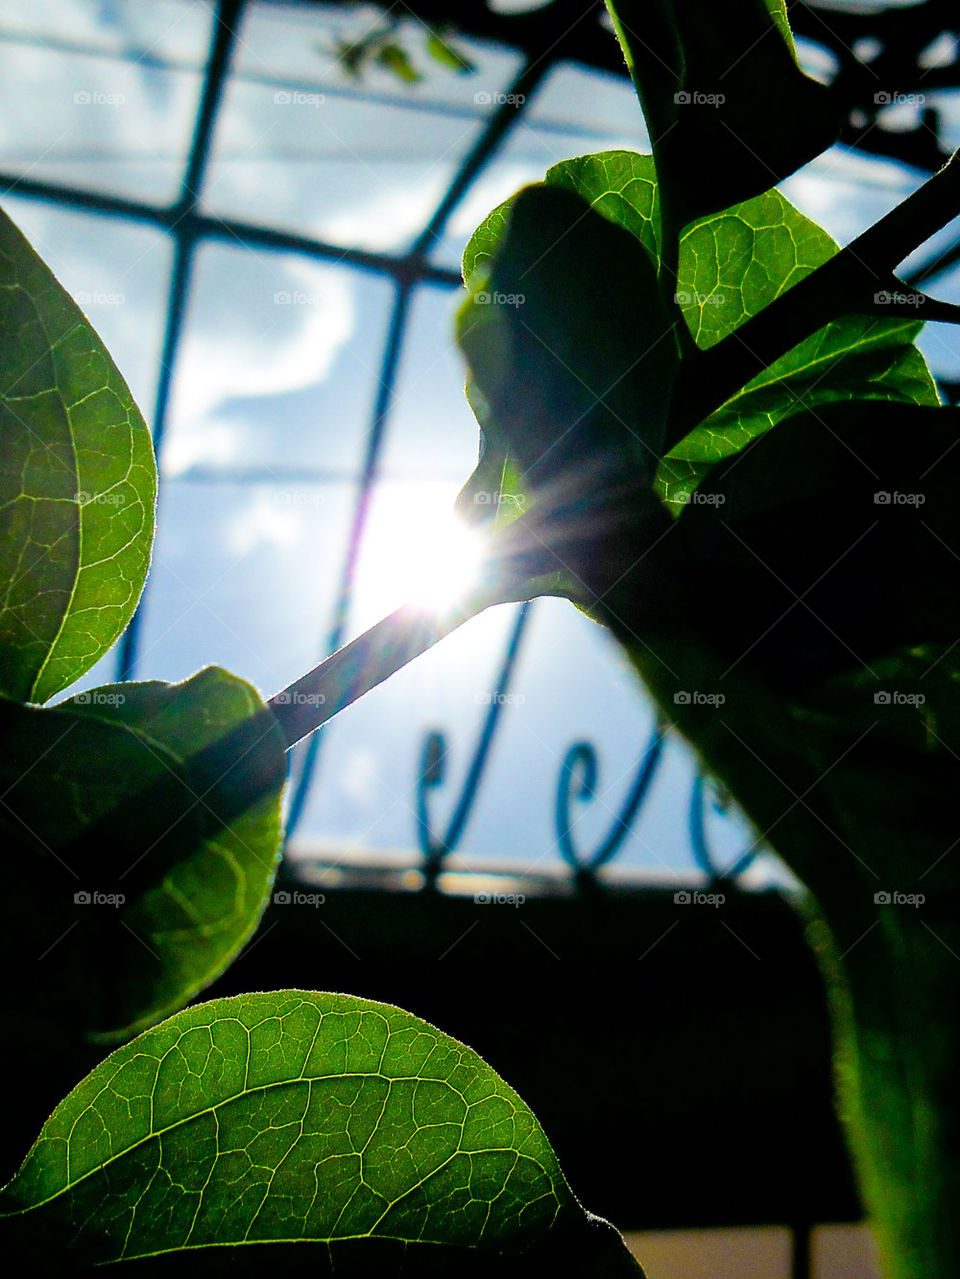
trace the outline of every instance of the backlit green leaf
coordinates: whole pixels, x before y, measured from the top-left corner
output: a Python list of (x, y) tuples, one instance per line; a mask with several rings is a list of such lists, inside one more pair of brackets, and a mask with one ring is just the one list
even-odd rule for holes
[(0, 823), (5, 853), (2, 933), (8, 970), (23, 956), (50, 955), (27, 969), (29, 979), (15, 993), (28, 1014), (55, 1017), (79, 1034), (127, 1035), (185, 1003), (224, 968), (256, 928), (273, 881), (280, 839), (280, 794), (286, 768), (280, 729), (248, 684), (212, 667), (181, 685), (123, 684), (92, 690), (47, 710), (0, 701)]
[(150, 436), (126, 385), (91, 326), (10, 220), (0, 211), (0, 330), (3, 358), (0, 368), (0, 693), (26, 701), (43, 702), (80, 677), (105, 653), (130, 620), (146, 577), (153, 533), (156, 477)]
[[(498, 211), (468, 252), (465, 267), (473, 288), (458, 317), (458, 338), (471, 366), (471, 401), (482, 423), (484, 444), (480, 463), (460, 501), (466, 512), (481, 494), (498, 494), (505, 473), (521, 486), (521, 499), (564, 503), (589, 470), (596, 484), (610, 464), (653, 475), (658, 459), (677, 357), (678, 318), (662, 301), (653, 257), (631, 233), (595, 212), (572, 190), (544, 184), (521, 191), (504, 215), (502, 236), (496, 240)], [(493, 262), (486, 279), (478, 263)]]
[(828, 147), (839, 133), (840, 117), (827, 89), (806, 77), (797, 64), (783, 0), (607, 0), (620, 42), (642, 103), (656, 159), (669, 228), (667, 258), (673, 261), (676, 238), (687, 221), (759, 194)]
[[(843, 316), (796, 346), (759, 375), (675, 446), (659, 466), (656, 485), (663, 498), (677, 511), (715, 462), (741, 449), (749, 440), (798, 410), (838, 401), (872, 399), (936, 405), (939, 397), (926, 364), (914, 341), (922, 325), (899, 317), (853, 316)], [(701, 349), (713, 346), (835, 254), (839, 247), (825, 231), (796, 210), (780, 193), (774, 190), (691, 224), (680, 241), (675, 297), (693, 339)], [(549, 171), (545, 182), (576, 191), (596, 212), (630, 232), (651, 252), (657, 245), (657, 185), (651, 157), (611, 151), (560, 163)], [(495, 209), (473, 236), (464, 259), (467, 284), (494, 261), (506, 230), (510, 201)]]
[(79, 1084), (51, 1116), (17, 1176), (0, 1194), (7, 1228), (22, 1248), (68, 1247), (72, 1260), (97, 1263), (190, 1248), (303, 1240), (329, 1243), (329, 1269), (311, 1259), (312, 1273), (331, 1273), (342, 1248), (391, 1240), (397, 1245), (383, 1274), (416, 1260), (418, 1244), (480, 1249), (491, 1258), (533, 1250), (559, 1235), (573, 1246), (596, 1240), (596, 1275), (639, 1275), (639, 1269), (611, 1228), (588, 1218), (570, 1192), (551, 1148), (531, 1111), (477, 1054), (404, 1010), (345, 995), (284, 991), (218, 1000), (183, 1011), (114, 1053)]

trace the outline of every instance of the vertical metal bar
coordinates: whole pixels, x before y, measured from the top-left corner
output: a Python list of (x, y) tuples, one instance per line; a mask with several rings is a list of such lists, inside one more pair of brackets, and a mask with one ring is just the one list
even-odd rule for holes
[(427, 225), (414, 244), (413, 255), (420, 256), (429, 252), (440, 237), (452, 212), (499, 145), (520, 119), (533, 92), (553, 65), (551, 59), (541, 59), (535, 64), (527, 62), (507, 93), (474, 147), (468, 155)]
[[(210, 151), (217, 112), (228, 73), (237, 30), (245, 0), (221, 0), (214, 13), (210, 51), (194, 134), (178, 201), (174, 207), (171, 233), (176, 240), (153, 422), (153, 442), (159, 471), (175, 362), (180, 340), (197, 234), (194, 217)], [(140, 603), (118, 647), (117, 679), (125, 682), (136, 677), (140, 639), (150, 580), (149, 576)]]
[[(479, 738), (452, 816), (445, 832), (437, 836), (433, 831), (428, 808), (428, 792), (443, 782), (445, 770), (443, 762), (446, 752), (446, 741), (441, 733), (429, 733), (421, 756), (420, 773), (417, 782), (417, 817), (420, 847), (425, 860), (428, 883), (435, 880), (447, 855), (453, 851), (461, 838), (473, 807), (500, 719), (503, 704), (518, 657), (521, 643), (533, 605), (529, 600), (518, 609), (495, 686), (495, 691), (485, 717)], [(430, 756), (438, 751), (437, 765), (432, 764)]]
[[(403, 278), (398, 286), (381, 368), (379, 385), (363, 468), (358, 485), (358, 490), (333, 619), (327, 642), (327, 652), (332, 653), (342, 645), (346, 634), (357, 566), (368, 515), (397, 374), (411, 296), (411, 282)], [(321, 734), (316, 731), (296, 752), (301, 758), (286, 823), (286, 838), (288, 843), (302, 817), (311, 781), (319, 758)]]

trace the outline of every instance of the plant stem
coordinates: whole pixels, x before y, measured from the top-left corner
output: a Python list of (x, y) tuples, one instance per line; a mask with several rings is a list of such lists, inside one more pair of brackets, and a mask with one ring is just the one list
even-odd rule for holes
[(481, 602), (442, 611), (428, 609), (412, 604), (403, 606), (339, 649), (312, 670), (272, 697), (267, 704), (277, 718), (289, 748), (481, 611), (492, 601), (485, 599)]
[(495, 604), (520, 602), (538, 594), (552, 593), (544, 587), (544, 575), (555, 575), (566, 567), (525, 515), (496, 533), (488, 541), (484, 580), (455, 604), (441, 609), (408, 603), (380, 621), (271, 698), (267, 704), (281, 727), (288, 749), (474, 616)]

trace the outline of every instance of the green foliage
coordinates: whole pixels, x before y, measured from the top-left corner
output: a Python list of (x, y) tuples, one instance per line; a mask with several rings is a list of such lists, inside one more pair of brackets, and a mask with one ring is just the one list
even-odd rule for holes
[[(954, 1090), (960, 1038), (944, 1018), (959, 998), (960, 903), (950, 865), (960, 740), (960, 613), (959, 414), (943, 410), (915, 340), (917, 316), (876, 306), (874, 294), (916, 244), (953, 216), (960, 191), (957, 159), (920, 193), (845, 252), (770, 186), (829, 141), (829, 102), (795, 66), (781, 4), (676, 4), (611, 4), (655, 143), (653, 157), (602, 154), (562, 164), (489, 215), (463, 258), (468, 291), (458, 329), (482, 436), (481, 461), (462, 501), (501, 467), (525, 496), (525, 514), (501, 536), (509, 564), (535, 564), (526, 589), (538, 594), (556, 566), (558, 587), (613, 630), (656, 700), (739, 802), (763, 842), (777, 850), (811, 891), (812, 932), (831, 985), (841, 1098), (863, 1187), (891, 1279), (929, 1279), (956, 1270), (960, 1252), (954, 1209), (960, 1187)], [(566, 229), (583, 228), (576, 249), (530, 232), (533, 208), (546, 227), (558, 185), (580, 204), (566, 211)], [(618, 390), (646, 362), (655, 336), (669, 355), (661, 387), (627, 400)], [(479, 293), (523, 291), (524, 305), (465, 324)], [(523, 350), (527, 313), (544, 344), (560, 328), (559, 369)], [(632, 364), (622, 345), (628, 306), (645, 318), (632, 324)], [(594, 292), (576, 283), (600, 263)], [(618, 271), (614, 258), (625, 235), (633, 242)], [(655, 475), (637, 440), (658, 453)], [(924, 227), (910, 234), (911, 203)], [(607, 402), (592, 406), (583, 382)]]
[[(823, 150), (838, 136), (840, 121), (827, 89), (804, 76), (797, 63), (783, 0), (608, 0), (608, 6), (644, 111), (660, 177), (670, 245), (684, 224), (703, 214), (735, 204), (760, 193)], [(664, 255), (671, 264), (676, 258), (669, 246)]]
[[(609, 5), (655, 141), (653, 157), (617, 151), (565, 161), (488, 216), (467, 247), (458, 337), (469, 364), (468, 396), (482, 428), (480, 462), (459, 500), (470, 515), (494, 514), (495, 552), (479, 605), (551, 592), (571, 597), (614, 632), (666, 715), (811, 890), (811, 934), (831, 984), (842, 1104), (891, 1279), (936, 1279), (957, 1270), (960, 1118), (954, 1095), (960, 1036), (945, 1013), (960, 999), (960, 899), (950, 867), (960, 733), (959, 414), (942, 409), (915, 340), (920, 325), (901, 305), (878, 311), (872, 296), (913, 248), (956, 213), (958, 160), (844, 251), (773, 188), (774, 183), (829, 144), (838, 128), (831, 94), (798, 70), (783, 0), (626, 0)], [(74, 947), (68, 967), (18, 983), (9, 1007), (21, 1035), (57, 1047), (81, 1036), (132, 1040), (106, 1059), (57, 1108), (0, 1201), (6, 1241), (36, 1268), (132, 1260), (218, 1246), (236, 1267), (254, 1241), (271, 1267), (289, 1243), (317, 1274), (569, 1271), (613, 1276), (639, 1273), (616, 1231), (580, 1209), (532, 1112), (474, 1053), (404, 1011), (343, 996), (294, 991), (241, 996), (173, 1013), (217, 975), (253, 932), (274, 881), (284, 769), (285, 709), (217, 668), (180, 685), (111, 685), (46, 709), (37, 707), (88, 670), (129, 621), (148, 567), (155, 480), (148, 434), (99, 339), (10, 223), (0, 220), (0, 781), (5, 849), (2, 919), (8, 972), (29, 940)], [(341, 652), (325, 665), (337, 709), (422, 647), (422, 621), (404, 609), (356, 644), (384, 665), (374, 678)], [(376, 62), (410, 84), (420, 75), (389, 20), (340, 54), (349, 72)], [(469, 69), (444, 32), (428, 32), (428, 54), (453, 70)], [(924, 917), (898, 901), (922, 882), (932, 910)]]
[(156, 476), (149, 434), (122, 378), (84, 316), (6, 216), (0, 212), (0, 331), (3, 335), (3, 357), (0, 366), (0, 693), (26, 701), (43, 702), (79, 678), (105, 653), (130, 620), (146, 576), (153, 533)]
[[(921, 324), (898, 317), (842, 315), (788, 351), (719, 406), (667, 452), (663, 450), (672, 379), (695, 375), (697, 350), (712, 348), (839, 251), (833, 239), (774, 190), (691, 223), (680, 236), (676, 280), (658, 257), (652, 273), (639, 266), (660, 245), (658, 185), (652, 157), (617, 150), (565, 161), (549, 169), (544, 181), (497, 207), (481, 224), (465, 249), (463, 271), (471, 296), (460, 311), (459, 340), (470, 365), (471, 399), (484, 432), (483, 461), (464, 492), (462, 508), (469, 513), (479, 490), (497, 491), (496, 472), (507, 463), (517, 469), (513, 492), (537, 488), (537, 477), (526, 469), (547, 466), (551, 475), (579, 451), (612, 456), (621, 469), (642, 468), (657, 454), (657, 492), (678, 513), (712, 465), (795, 411), (841, 400), (877, 399), (937, 405), (936, 387), (914, 342)], [(552, 188), (572, 192), (637, 243), (610, 234), (600, 221), (570, 203), (566, 229), (537, 212), (516, 228), (514, 210), (522, 201), (553, 204)], [(694, 343), (674, 331), (679, 314)], [(647, 450), (645, 459), (634, 457), (638, 438)], [(605, 429), (596, 426), (601, 410), (608, 414)], [(675, 351), (681, 354), (679, 372), (674, 372)], [(550, 235), (562, 237), (554, 252)], [(605, 261), (598, 246), (609, 243)]]
[[(41, 954), (68, 930), (56, 963), (35, 967), (22, 992), (25, 1016), (60, 1019), (79, 1033), (123, 1038), (185, 1003), (219, 974), (255, 930), (273, 882), (281, 835), (280, 802), (286, 762), (279, 728), (248, 684), (213, 667), (177, 686), (154, 683), (114, 685), (86, 692), (47, 710), (0, 701), (0, 789), (4, 794), (0, 825), (6, 855), (2, 903), (4, 961), (10, 971), (22, 953)], [(119, 905), (98, 904), (93, 895), (123, 899)]]
[(505, 468), (516, 467), (525, 505), (527, 492), (553, 491), (561, 474), (581, 466), (593, 469), (614, 453), (637, 472), (653, 474), (662, 448), (666, 414), (677, 364), (676, 321), (671, 304), (661, 302), (655, 263), (646, 247), (627, 231), (584, 206), (583, 200), (566, 189), (544, 185), (523, 190), (512, 205), (485, 289), (473, 291), (459, 313), (458, 338), (469, 361), (484, 438), (484, 459), (464, 495), (464, 506), (484, 492), (498, 496)]
[[(379, 1253), (384, 1267), (417, 1260), (418, 1245), (477, 1246), (492, 1258), (550, 1247), (552, 1234), (575, 1246), (578, 1236), (611, 1238), (608, 1228), (589, 1220), (572, 1196), (546, 1137), (522, 1100), (472, 1051), (400, 1008), (341, 995), (288, 991), (218, 1000), (182, 1012), (113, 1053), (63, 1101), (48, 1121), (19, 1173), (0, 1195), (6, 1226), (21, 1248), (42, 1257), (52, 1239), (69, 1248), (71, 1260), (100, 1263), (190, 1248), (306, 1240), (331, 1244), (327, 1274), (350, 1241), (391, 1241), (394, 1250)], [(640, 1274), (621, 1243), (595, 1274)]]

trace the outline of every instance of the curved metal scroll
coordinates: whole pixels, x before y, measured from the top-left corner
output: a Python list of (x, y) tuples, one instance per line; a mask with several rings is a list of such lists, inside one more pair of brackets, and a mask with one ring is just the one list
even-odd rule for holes
[(650, 737), (627, 797), (607, 836), (591, 855), (580, 854), (573, 843), (571, 809), (574, 798), (581, 801), (594, 798), (598, 776), (597, 756), (593, 746), (586, 742), (576, 743), (568, 750), (561, 767), (556, 798), (555, 819), (558, 842), (563, 859), (576, 871), (579, 878), (590, 878), (602, 866), (614, 857), (628, 834), (634, 818), (646, 796), (660, 760), (667, 730), (666, 723), (658, 720)]
[(461, 838), (475, 801), (519, 651), (520, 645), (533, 604), (527, 601), (519, 610), (477, 744), (453, 813), (443, 834), (434, 831), (429, 810), (429, 793), (443, 785), (446, 779), (446, 736), (436, 730), (427, 735), (421, 755), (417, 786), (417, 816), (419, 844), (425, 860), (425, 870), (429, 881), (435, 879), (447, 855), (453, 851)]
[(707, 840), (705, 823), (707, 799), (706, 789), (708, 779), (699, 770), (694, 776), (689, 817), (689, 829), (692, 849), (695, 861), (700, 868), (712, 881), (722, 879), (736, 879), (755, 859), (758, 853), (755, 848), (747, 849), (728, 869), (723, 870), (716, 862)]

